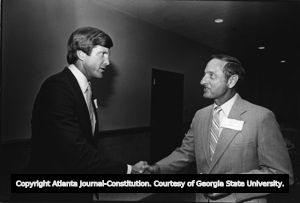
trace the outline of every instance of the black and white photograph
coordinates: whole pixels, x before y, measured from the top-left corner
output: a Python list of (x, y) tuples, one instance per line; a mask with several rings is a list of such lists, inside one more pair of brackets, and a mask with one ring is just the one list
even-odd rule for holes
[[(300, 73), (300, 1), (295, 0), (102, 0), (1, 0), (1, 52), (0, 91), (1, 95), (0, 152), (0, 203), (19, 202), (138, 202), (242, 202), (261, 203), (300, 202), (300, 93), (299, 83)], [(105, 186), (121, 189), (104, 190)], [(73, 177), (72, 182), (62, 180)], [(126, 184), (118, 184), (127, 178)], [(124, 187), (133, 190), (120, 190)]]

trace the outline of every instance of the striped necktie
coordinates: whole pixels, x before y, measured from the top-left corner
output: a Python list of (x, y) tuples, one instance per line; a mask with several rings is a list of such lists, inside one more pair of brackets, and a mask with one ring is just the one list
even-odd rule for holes
[(91, 124), (93, 134), (94, 134), (96, 121), (94, 112), (92, 102), (92, 91), (90, 82), (89, 81), (88, 86), (86, 90), (86, 100), (89, 113)]
[(220, 134), (220, 111), (222, 110), (220, 106), (218, 106), (214, 108), (213, 116), (212, 120), (211, 131), (210, 144), (211, 160), (215, 151), (216, 147)]

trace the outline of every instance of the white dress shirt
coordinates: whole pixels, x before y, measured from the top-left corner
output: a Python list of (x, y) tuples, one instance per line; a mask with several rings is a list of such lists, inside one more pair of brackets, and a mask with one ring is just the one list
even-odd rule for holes
[(89, 83), (88, 79), (86, 77), (75, 65), (72, 64), (68, 66), (69, 69), (75, 77), (79, 85), (86, 102), (87, 104), (87, 98), (85, 93), (88, 87)]
[[(220, 118), (220, 122), (221, 124), (224, 117), (228, 118), (230, 112), (233, 105), (237, 98), (238, 94), (237, 92), (233, 97), (220, 106), (221, 108), (221, 110), (219, 114)], [(223, 129), (224, 128), (220, 127), (220, 132), (218, 133), (222, 134), (221, 133)], [(216, 106), (217, 108), (217, 104), (214, 104), (213, 108), (214, 110)]]

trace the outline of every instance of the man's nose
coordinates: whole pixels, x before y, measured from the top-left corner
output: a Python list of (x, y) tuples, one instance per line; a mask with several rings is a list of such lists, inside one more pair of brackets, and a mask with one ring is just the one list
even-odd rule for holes
[(107, 66), (111, 64), (110, 63), (109, 57), (106, 57), (104, 62), (106, 66), (107, 64)]
[(200, 84), (200, 85), (204, 85), (206, 82), (205, 76), (201, 79)]

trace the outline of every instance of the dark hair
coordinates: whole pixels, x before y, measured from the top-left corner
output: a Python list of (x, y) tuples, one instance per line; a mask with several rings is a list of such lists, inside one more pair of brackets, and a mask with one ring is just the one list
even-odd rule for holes
[(233, 75), (238, 75), (239, 79), (237, 85), (244, 81), (245, 75), (246, 72), (241, 63), (237, 58), (223, 54), (215, 54), (217, 55), (212, 55), (212, 58), (218, 59), (223, 61), (227, 62), (224, 66), (223, 72), (224, 72), (226, 79), (228, 79)]
[(83, 28), (79, 28), (72, 33), (68, 40), (68, 44), (67, 46), (68, 50), (67, 55), (67, 60), (69, 64), (74, 64), (78, 59), (77, 55), (77, 51), (80, 50), (84, 52), (89, 55), (94, 47), (98, 45), (108, 48), (112, 48), (113, 44), (112, 40), (108, 34), (97, 28), (91, 27), (81, 27)]

